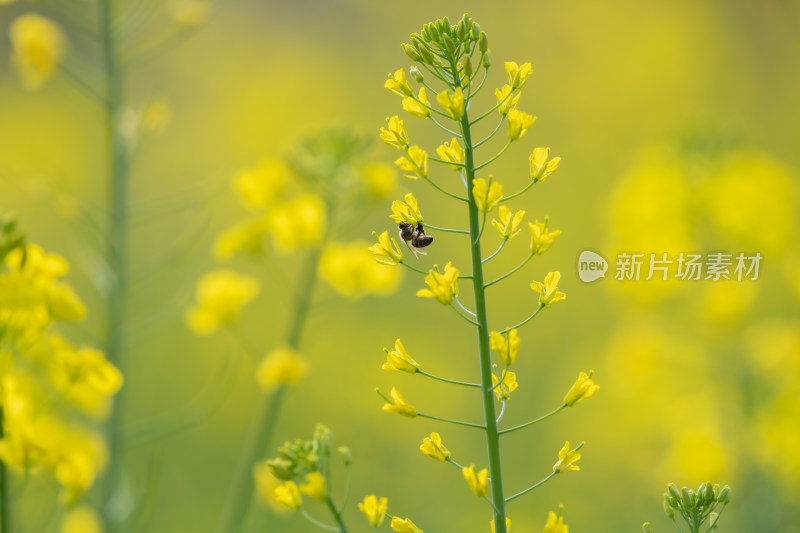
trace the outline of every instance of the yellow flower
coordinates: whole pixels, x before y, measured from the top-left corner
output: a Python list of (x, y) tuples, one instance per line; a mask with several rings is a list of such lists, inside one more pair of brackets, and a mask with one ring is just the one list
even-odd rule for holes
[(399, 533), (425, 533), (420, 529), (409, 519), (402, 519), (396, 516), (392, 517), (390, 525), (393, 530)]
[(274, 490), (274, 497), (277, 502), (282, 504), (291, 509), (295, 510), (302, 506), (302, 498), (298, 486), (292, 481), (290, 480), (277, 486)]
[(536, 121), (536, 117), (530, 115), (517, 109), (511, 109), (508, 113), (508, 136), (513, 141), (519, 140)]
[(277, 512), (286, 511), (285, 506), (277, 501), (275, 495), (275, 489), (282, 483), (279, 479), (273, 475), (268, 460), (257, 461), (253, 468), (253, 475), (257, 498), (260, 503), (269, 507)]
[(315, 246), (322, 241), (326, 227), (326, 208), (325, 203), (321, 197), (311, 194), (302, 194), (288, 202), (277, 206), (269, 213), (268, 222), (274, 243), (278, 251), (285, 252), (292, 251), (302, 246)]
[(528, 223), (532, 234), (530, 249), (532, 254), (540, 255), (547, 251), (552, 245), (555, 238), (562, 233), (559, 229), (548, 233), (547, 229), (549, 218), (546, 217), (543, 223), (536, 220), (535, 223)]
[(366, 242), (360, 241), (349, 243), (331, 243), (325, 247), (319, 261), (319, 272), (321, 279), (328, 283), (336, 292), (346, 297), (357, 299), (369, 294), (380, 295), (386, 295), (392, 293), (397, 287), (403, 275), (403, 271), (396, 269), (388, 269), (374, 261)]
[(516, 96), (510, 96), (512, 89), (510, 85), (505, 85), (500, 89), (495, 89), (495, 94), (499, 106), (498, 111), (502, 116), (506, 116), (512, 109), (516, 109), (521, 93), (517, 93)]
[(515, 62), (505, 62), (505, 68), (509, 78), (509, 83), (514, 90), (521, 88), (525, 83), (527, 79), (532, 73), (532, 68), (531, 64), (526, 62), (520, 66)]
[(467, 483), (477, 497), (483, 497), (488, 492), (488, 478), (489, 474), (488, 469), (485, 468), (476, 474), (474, 465), (470, 465), (470, 466), (462, 468), (462, 473)]
[(412, 95), (413, 91), (410, 85), (407, 81), (405, 73), (403, 69), (399, 69), (393, 74), (389, 74), (384, 86), (387, 89), (401, 97), (408, 97)]
[(363, 166), (361, 174), (364, 180), (368, 193), (373, 197), (381, 199), (386, 197), (393, 191), (396, 181), (396, 172), (394, 168), (387, 164), (381, 163), (369, 163)]
[(309, 496), (321, 502), (325, 502), (327, 498), (326, 486), (325, 485), (325, 480), (321, 473), (317, 471), (306, 474), (305, 483), (299, 486), (299, 489), (302, 494)]
[(406, 222), (416, 226), (424, 221), (419, 208), (417, 200), (412, 193), (409, 193), (404, 196), (404, 201), (397, 200), (393, 202), (392, 207), (393, 214), (388, 216), (397, 223)]
[(505, 335), (495, 331), (490, 331), (490, 343), (491, 349), (497, 352), (504, 366), (510, 366), (514, 364), (519, 351), (520, 341), (517, 329), (512, 329)]
[(241, 308), (256, 297), (260, 290), (260, 284), (257, 278), (242, 275), (230, 270), (216, 270), (204, 275), (198, 283), (196, 290), (196, 305), (188, 311), (186, 317), (188, 325), (195, 333), (202, 335), (213, 333), (221, 326), (234, 323), (238, 318)]
[(547, 521), (545, 525), (543, 533), (568, 533), (568, 527), (564, 522), (560, 512), (558, 515), (550, 510)]
[(426, 177), (428, 168), (428, 156), (426, 151), (415, 145), (407, 148), (407, 157), (399, 157), (394, 163), (404, 171), (414, 173), (414, 175), (404, 174), (404, 177), (414, 180)]
[(436, 265), (434, 267), (425, 278), (425, 282), (430, 287), (427, 289), (420, 289), (417, 293), (417, 297), (436, 298), (442, 305), (450, 305), (455, 297), (458, 293), (458, 288), (457, 283), (459, 272), (449, 261), (444, 270), (444, 275), (438, 272)]
[(305, 376), (307, 364), (296, 352), (287, 347), (280, 347), (275, 349), (265, 356), (262, 360), (257, 369), (257, 381), (261, 389), (266, 392), (273, 390), (279, 386), (294, 384), (300, 380)]
[(511, 239), (519, 233), (519, 228), (525, 213), (524, 209), (512, 214), (511, 210), (506, 205), (501, 205), (498, 211), (499, 221), (495, 219), (492, 220), (492, 224), (498, 232), (503, 238)]
[(390, 391), (391, 399), (391, 403), (387, 402), (382, 407), (383, 412), (395, 413), (410, 418), (414, 418), (417, 416), (417, 412), (416, 408), (406, 403), (404, 399), (394, 387)]
[(538, 147), (534, 149), (529, 158), (530, 164), (530, 176), (533, 181), (543, 182), (552, 174), (557, 170), (561, 157), (555, 157), (548, 161), (550, 148)]
[(455, 136), (453, 137), (449, 145), (445, 143), (441, 145), (437, 148), (437, 153), (441, 159), (451, 164), (449, 166), (457, 171), (463, 167), (465, 154), (463, 149)]
[[(510, 533), (511, 529), (511, 523), (510, 518), (506, 518), (506, 529), (507, 533)], [(491, 520), (490, 527), (491, 525), (491, 533), (495, 533), (495, 525), (494, 520)]]
[(410, 143), (408, 135), (403, 123), (403, 121), (396, 115), (389, 118), (387, 118), (388, 128), (380, 127), (380, 137), (385, 143), (398, 149), (404, 149), (408, 147)]
[(591, 378), (593, 371), (591, 371), (588, 375), (581, 371), (577, 379), (564, 398), (564, 403), (568, 406), (572, 407), (583, 400), (588, 398), (595, 394), (599, 388)]
[(515, 372), (509, 371), (504, 372), (502, 383), (500, 383), (500, 378), (495, 374), (496, 370), (496, 364), (495, 367), (495, 372), (492, 373), (492, 381), (494, 389), (494, 393), (499, 401), (508, 400), (511, 394), (518, 386)]
[(575, 464), (582, 456), (577, 452), (583, 445), (583, 443), (573, 450), (570, 449), (569, 441), (566, 441), (565, 444), (558, 453), (558, 460), (553, 467), (554, 472), (559, 474), (567, 470), (579, 471), (580, 467)]
[(27, 89), (37, 89), (50, 79), (62, 57), (65, 42), (65, 38), (61, 27), (53, 21), (34, 13), (27, 13), (18, 17), (12, 22), (9, 31), (12, 47), (12, 61), (17, 69), (23, 84)]
[(411, 95), (403, 99), (402, 104), (404, 110), (412, 114), (426, 119), (431, 114), (429, 102), (427, 98), (425, 87), (420, 87), (417, 99), (414, 99)]
[(258, 209), (271, 206), (283, 193), (286, 185), (286, 171), (282, 164), (275, 160), (267, 159), (260, 162), (259, 166), (241, 171), (235, 176), (232, 182), (232, 187), (245, 207)]
[(390, 351), (385, 348), (383, 349), (387, 354), (387, 361), (382, 365), (382, 370), (397, 371), (403, 371), (413, 374), (417, 372), (420, 365), (408, 355), (400, 339), (397, 339), (395, 343), (395, 349)]
[(367, 519), (372, 526), (377, 528), (382, 524), (386, 514), (388, 501), (387, 498), (383, 497), (379, 499), (374, 495), (370, 495), (365, 497), (363, 501), (358, 504), (359, 509), (367, 518)]
[(489, 183), (483, 178), (478, 178), (473, 180), (473, 195), (478, 209), (486, 213), (491, 212), (503, 197), (503, 188), (501, 184), (493, 181), (493, 176), (489, 174)]
[(560, 279), (560, 272), (557, 271), (553, 272), (549, 272), (546, 276), (543, 283), (535, 281), (531, 282), (531, 289), (540, 294), (539, 303), (545, 307), (549, 307), (552, 303), (566, 299), (566, 294), (557, 290), (557, 286)]
[(102, 521), (98, 513), (92, 508), (85, 505), (81, 505), (68, 510), (61, 520), (59, 531), (61, 533), (102, 533), (103, 530)]
[(86, 307), (68, 284), (62, 283), (55, 283), (48, 288), (46, 295), (46, 304), (49, 312), (53, 320), (70, 321), (79, 320), (85, 317), (86, 313)]
[(431, 432), (430, 437), (425, 438), (420, 446), (420, 451), (424, 454), (445, 463), (452, 453), (443, 445), (442, 440), (439, 434), (435, 432)]
[(463, 92), (461, 87), (457, 87), (451, 96), (448, 90), (444, 90), (437, 95), (437, 101), (442, 108), (453, 119), (458, 120), (463, 117), (465, 110), (465, 102)]
[(373, 245), (368, 248), (369, 251), (376, 256), (375, 259), (379, 263), (387, 265), (395, 265), (401, 262), (403, 257), (399, 247), (394, 238), (390, 238), (387, 229), (379, 237), (375, 231), (373, 235), (378, 239), (378, 243)]
[(215, 258), (219, 261), (227, 261), (240, 252), (245, 252), (251, 255), (256, 256), (262, 253), (265, 234), (268, 230), (268, 221), (265, 217), (260, 219), (251, 220), (240, 223), (221, 232), (214, 241), (213, 250)]

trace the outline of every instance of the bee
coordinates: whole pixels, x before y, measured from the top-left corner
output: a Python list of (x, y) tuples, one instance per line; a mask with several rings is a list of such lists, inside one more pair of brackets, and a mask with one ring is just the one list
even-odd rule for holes
[(427, 235), (421, 222), (415, 226), (408, 222), (403, 221), (398, 224), (401, 239), (405, 242), (416, 258), (418, 254), (426, 256), (426, 252), (422, 249), (428, 246), (433, 242), (433, 236)]

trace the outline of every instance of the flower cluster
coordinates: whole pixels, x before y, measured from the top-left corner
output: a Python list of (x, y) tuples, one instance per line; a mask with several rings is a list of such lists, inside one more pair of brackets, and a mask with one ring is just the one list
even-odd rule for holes
[(27, 473), (44, 470), (50, 473), (62, 488), (60, 502), (71, 507), (90, 488), (107, 464), (108, 451), (99, 426), (110, 414), (113, 398), (123, 383), (122, 373), (99, 351), (85, 346), (75, 346), (55, 330), (56, 323), (83, 319), (87, 309), (70, 286), (61, 279), (69, 272), (69, 265), (62, 256), (45, 252), (40, 246), (25, 242), (13, 220), (0, 217), (0, 411), (2, 415), (2, 438), (0, 442), (0, 460), (15, 470)]
[[(679, 490), (675, 484), (669, 483), (667, 491), (664, 495), (664, 509), (666, 514), (675, 524), (676, 528), (680, 528), (675, 519), (676, 512), (687, 524), (690, 531), (708, 531), (717, 529), (720, 516), (730, 501), (731, 491), (729, 485), (722, 486), (704, 481), (696, 491), (684, 487)], [(649, 524), (644, 525), (649, 529)]]

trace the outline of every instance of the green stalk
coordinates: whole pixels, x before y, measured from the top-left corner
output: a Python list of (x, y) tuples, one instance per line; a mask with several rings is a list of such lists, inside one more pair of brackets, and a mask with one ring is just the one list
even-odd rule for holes
[[(269, 446), (273, 432), (279, 416), (285, 395), (286, 386), (280, 386), (272, 395), (263, 397), (256, 411), (234, 477), (232, 488), (228, 495), (218, 529), (218, 533), (234, 533), (242, 530), (252, 499), (253, 486), (252, 471), (253, 466)], [(306, 322), (310, 305), (317, 279), (317, 265), (321, 249), (316, 249), (309, 253), (305, 271), (299, 285), (299, 291), (295, 301), (293, 317), (289, 327), (286, 343), (289, 348), (298, 350), (303, 329)]]
[[(124, 373), (123, 329), (125, 322), (125, 302), (127, 279), (127, 223), (129, 164), (126, 144), (121, 132), (120, 121), (123, 104), (123, 73), (119, 62), (118, 43), (115, 25), (116, 15), (115, 0), (101, 0), (99, 4), (99, 19), (106, 87), (105, 114), (106, 147), (108, 151), (109, 211), (106, 257), (112, 276), (107, 296), (106, 351), (108, 360)], [(117, 395), (114, 409), (109, 420), (107, 430), (109, 450), (111, 459), (103, 487), (102, 500), (107, 533), (115, 533), (118, 525), (113, 518), (109, 519), (109, 511), (113, 509), (113, 497), (119, 482), (121, 467), (121, 448), (119, 436), (122, 423), (123, 400), (125, 393), (124, 387)]]
[(499, 434), (497, 425), (492, 387), (492, 376), (488, 327), (482, 266), (482, 256), (479, 236), (481, 231), (481, 217), (476, 204), (471, 184), (475, 177), (474, 154), (471, 138), (470, 122), (466, 110), (461, 120), (461, 129), (465, 147), (465, 172), (467, 181), (472, 269), (472, 278), (475, 297), (475, 311), (477, 324), (481, 377), (481, 388), (485, 420), (485, 428), (489, 460), (489, 466), (496, 533), (507, 533), (505, 506), (501, 468)]
[[(10, 518), (9, 514), (10, 510), (9, 493), (7, 470), (5, 463), (0, 460), (0, 533), (8, 533), (11, 531), (10, 524)], [(4, 425), (3, 408), (0, 406), (0, 440), (4, 435)]]

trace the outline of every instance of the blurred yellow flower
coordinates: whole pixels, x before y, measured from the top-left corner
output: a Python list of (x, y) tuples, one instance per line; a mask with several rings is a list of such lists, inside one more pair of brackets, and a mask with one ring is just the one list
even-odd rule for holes
[(431, 114), (429, 102), (427, 98), (425, 87), (420, 87), (418, 96), (416, 99), (411, 96), (404, 98), (402, 104), (404, 110), (412, 114), (426, 119)]
[(412, 95), (413, 91), (410, 85), (407, 81), (406, 75), (403, 69), (399, 69), (392, 74), (389, 74), (384, 86), (387, 89), (401, 97), (407, 97)]
[(401, 157), (393, 162), (405, 172), (413, 172), (415, 175), (404, 174), (404, 177), (414, 180), (426, 177), (428, 169), (428, 153), (415, 144), (407, 149), (407, 157)]
[(552, 303), (566, 299), (566, 294), (557, 290), (558, 283), (560, 279), (560, 272), (556, 271), (547, 274), (543, 283), (534, 280), (531, 284), (531, 289), (540, 294), (539, 303), (545, 307), (549, 307)]
[[(511, 522), (510, 518), (506, 518), (506, 529), (507, 533), (511, 533)], [(492, 519), (490, 523), (491, 531), (493, 533), (495, 533), (495, 523), (493, 519)]]
[(325, 502), (327, 498), (327, 494), (324, 477), (320, 472), (316, 471), (306, 475), (305, 479), (305, 483), (299, 486), (299, 489), (302, 494), (309, 496), (320, 502)]
[(558, 515), (551, 510), (548, 515), (547, 521), (544, 527), (543, 533), (568, 533), (568, 526), (564, 522), (563, 517), (558, 514)]
[(34, 13), (29, 13), (18, 16), (12, 23), (9, 30), (12, 47), (12, 60), (21, 78), (23, 85), (29, 89), (37, 89), (51, 78), (63, 55), (65, 43), (65, 37), (61, 28), (56, 22)]
[(395, 413), (410, 418), (414, 418), (417, 416), (417, 412), (416, 408), (406, 403), (405, 401), (398, 391), (393, 387), (390, 392), (391, 398), (391, 402), (385, 403), (382, 407), (383, 412)]
[(464, 163), (465, 154), (463, 149), (457, 138), (453, 137), (449, 145), (445, 143), (439, 146), (436, 150), (441, 159), (449, 163), (454, 163), (449, 165), (452, 169), (457, 171), (461, 169)]
[(531, 64), (527, 62), (522, 64), (521, 66), (512, 61), (513, 62), (505, 62), (505, 69), (508, 75), (509, 83), (514, 90), (522, 88), (530, 75), (532, 74), (532, 68)]
[(307, 365), (304, 359), (299, 356), (295, 351), (287, 347), (279, 347), (267, 354), (258, 366), (256, 375), (258, 384), (263, 391), (268, 392), (273, 390), (279, 386), (293, 384), (299, 381), (305, 376)]
[(415, 360), (408, 355), (400, 339), (396, 339), (394, 350), (390, 351), (385, 348), (383, 349), (387, 354), (387, 361), (382, 366), (382, 370), (397, 371), (402, 371), (413, 374), (417, 372), (420, 366)]
[(541, 222), (537, 220), (533, 223), (528, 222), (531, 233), (531, 241), (530, 250), (532, 254), (539, 255), (543, 254), (552, 246), (554, 239), (561, 234), (561, 230), (556, 230), (549, 232), (547, 230), (549, 219), (545, 216), (545, 221)]
[(517, 329), (512, 329), (505, 335), (495, 331), (490, 331), (490, 345), (491, 349), (497, 352), (504, 366), (510, 366), (514, 364), (519, 351), (520, 341)]
[(198, 0), (170, 0), (169, 7), (173, 20), (179, 24), (187, 26), (196, 26), (206, 21), (210, 8), (209, 2)]
[(278, 502), (275, 495), (275, 489), (282, 483), (279, 479), (273, 475), (268, 460), (257, 461), (253, 468), (253, 476), (257, 499), (262, 505), (266, 505), (276, 512), (287, 511), (286, 506)]
[(368, 495), (358, 505), (359, 510), (364, 514), (371, 525), (376, 528), (382, 524), (386, 514), (388, 501), (387, 498), (383, 497), (379, 499), (374, 495)]
[(498, 214), (500, 220), (493, 219), (492, 222), (493, 227), (497, 230), (501, 237), (511, 239), (519, 233), (519, 227), (525, 214), (524, 209), (513, 213), (507, 206), (503, 205), (499, 207)]
[(516, 380), (516, 373), (512, 371), (507, 370), (503, 372), (503, 378), (501, 383), (499, 378), (496, 374), (497, 370), (496, 365), (492, 375), (493, 392), (496, 396), (498, 401), (508, 400), (512, 392), (518, 388), (518, 383)]
[(591, 378), (593, 371), (588, 374), (580, 371), (579, 376), (564, 398), (565, 405), (571, 407), (585, 399), (589, 398), (596, 393), (599, 388)]
[(465, 109), (465, 102), (463, 92), (460, 86), (453, 91), (452, 96), (448, 90), (444, 90), (437, 95), (437, 101), (444, 111), (453, 119), (458, 120), (464, 115)]
[(417, 200), (412, 193), (409, 193), (404, 196), (404, 201), (397, 200), (392, 203), (392, 213), (389, 217), (397, 223), (407, 222), (415, 226), (417, 226), (424, 221), (419, 208)]
[(53, 320), (68, 321), (74, 321), (82, 319), (86, 316), (86, 308), (84, 304), (69, 285), (64, 283), (55, 283), (49, 287), (46, 293), (46, 302), (48, 310)]
[(366, 242), (360, 241), (349, 243), (331, 243), (325, 247), (319, 261), (319, 276), (332, 287), (337, 293), (350, 298), (357, 299), (369, 294), (376, 295), (387, 295), (394, 292), (402, 278), (403, 272), (398, 269), (388, 269), (380, 263), (375, 261)]
[(579, 471), (580, 467), (575, 464), (581, 457), (577, 450), (584, 444), (582, 444), (577, 448), (571, 451), (569, 441), (566, 441), (565, 444), (558, 453), (558, 460), (553, 467), (554, 472), (559, 474), (567, 470)]
[(269, 207), (278, 200), (285, 190), (286, 182), (286, 171), (284, 167), (279, 161), (271, 159), (262, 160), (258, 167), (240, 171), (234, 178), (232, 182), (233, 189), (244, 206), (250, 208), (262, 208)]
[(510, 109), (507, 115), (508, 123), (508, 135), (511, 141), (519, 140), (530, 128), (536, 120), (536, 117), (530, 115), (517, 109)]
[(416, 294), (418, 297), (435, 298), (443, 305), (451, 305), (454, 297), (458, 295), (458, 288), (457, 283), (459, 272), (449, 261), (444, 270), (444, 274), (439, 273), (436, 264), (429, 272), (425, 279), (428, 289), (420, 289)]
[(61, 520), (59, 531), (61, 533), (103, 533), (102, 520), (98, 513), (91, 507), (84, 505), (80, 505), (67, 511)]
[(499, 203), (503, 196), (503, 189), (502, 184), (493, 180), (493, 176), (489, 174), (489, 183), (483, 178), (478, 178), (473, 180), (473, 195), (476, 203), (479, 210), (487, 213), (492, 211), (497, 204)]
[(462, 468), (462, 473), (465, 480), (476, 496), (481, 497), (485, 496), (488, 490), (488, 480), (489, 474), (488, 469), (484, 468), (476, 474), (475, 468), (474, 464), (469, 466)]
[(363, 177), (366, 188), (371, 197), (381, 199), (386, 197), (394, 190), (396, 183), (396, 172), (394, 168), (387, 164), (374, 162), (363, 165), (361, 174)]
[(260, 290), (260, 282), (255, 278), (241, 275), (231, 270), (217, 270), (208, 273), (201, 278), (197, 285), (196, 292), (196, 305), (187, 312), (186, 317), (188, 326), (196, 333), (200, 335), (206, 335), (215, 332), (220, 326), (233, 324), (238, 318), (241, 308), (255, 298)]
[(213, 246), (213, 251), (215, 259), (219, 261), (227, 261), (239, 253), (244, 252), (253, 256), (257, 256), (263, 252), (265, 236), (269, 228), (267, 218), (263, 217), (238, 223), (234, 226), (222, 231), (215, 240)]
[(431, 432), (430, 437), (423, 438), (423, 442), (420, 446), (420, 451), (426, 455), (445, 463), (452, 453), (443, 445), (442, 440), (439, 434), (435, 432)]
[(275, 206), (268, 216), (270, 232), (277, 250), (284, 253), (290, 252), (304, 246), (315, 246), (322, 242), (326, 229), (326, 208), (325, 203), (321, 197), (311, 194), (302, 194), (297, 196), (289, 202)]
[(560, 157), (555, 157), (548, 161), (550, 148), (537, 147), (532, 152), (529, 158), (530, 166), (530, 177), (535, 182), (543, 182), (556, 171), (561, 159)]
[(516, 109), (521, 93), (511, 96), (512, 90), (511, 86), (506, 84), (500, 89), (495, 89), (495, 95), (499, 104), (498, 111), (502, 116), (506, 116), (512, 109)]
[(405, 149), (410, 145), (410, 141), (402, 120), (396, 115), (386, 119), (388, 124), (388, 128), (380, 127), (380, 137), (385, 143), (398, 149)]
[(276, 501), (284, 505), (290, 509), (295, 510), (302, 506), (302, 498), (298, 486), (293, 481), (289, 480), (277, 486), (274, 490), (274, 496)]
[(373, 234), (378, 240), (378, 242), (367, 249), (375, 256), (376, 261), (385, 265), (396, 265), (402, 261), (402, 253), (395, 239), (388, 236), (388, 229), (379, 236), (374, 231)]
[(400, 533), (425, 533), (420, 529), (409, 519), (402, 519), (396, 516), (392, 517), (390, 525), (393, 530)]

